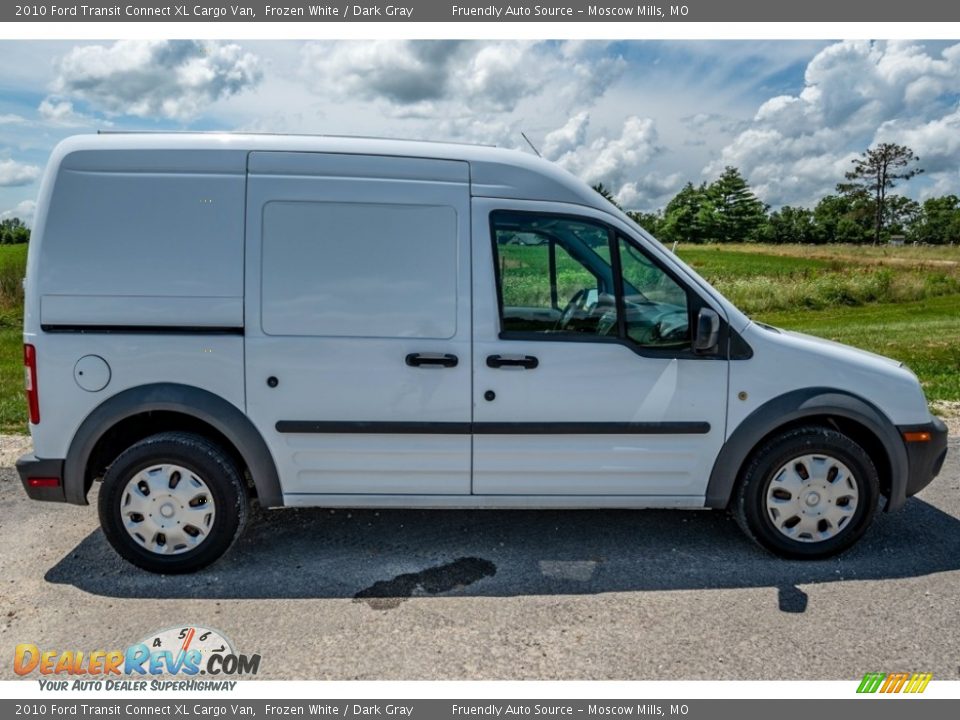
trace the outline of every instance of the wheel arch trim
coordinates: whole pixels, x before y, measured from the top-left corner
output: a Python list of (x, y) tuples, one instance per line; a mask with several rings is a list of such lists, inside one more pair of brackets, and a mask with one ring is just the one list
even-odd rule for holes
[(884, 449), (890, 470), (890, 491), (887, 506), (888, 511), (899, 509), (905, 501), (908, 464), (905, 448), (896, 427), (883, 412), (868, 400), (843, 390), (826, 387), (814, 387), (795, 390), (771, 399), (754, 410), (739, 424), (723, 445), (713, 465), (706, 491), (705, 506), (709, 508), (722, 509), (727, 507), (745, 462), (762, 440), (779, 429), (804, 419), (827, 415), (846, 419), (862, 425), (877, 438)]
[(262, 436), (242, 410), (221, 397), (197, 387), (172, 383), (159, 383), (130, 388), (111, 397), (95, 408), (83, 421), (74, 435), (64, 463), (64, 478), (65, 498), (68, 503), (88, 505), (86, 475), (92, 453), (98, 442), (119, 422), (147, 412), (174, 412), (190, 416), (213, 427), (231, 442), (249, 470), (255, 485), (259, 502), (264, 507), (276, 507), (284, 505), (279, 478), (274, 460)]

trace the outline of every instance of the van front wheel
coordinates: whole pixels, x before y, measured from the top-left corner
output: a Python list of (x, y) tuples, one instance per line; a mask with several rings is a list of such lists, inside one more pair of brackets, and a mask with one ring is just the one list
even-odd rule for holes
[(780, 556), (797, 559), (815, 559), (828, 557), (846, 550), (862, 536), (874, 517), (880, 496), (878, 472), (866, 451), (849, 437), (830, 428), (811, 426), (792, 429), (771, 439), (757, 449), (743, 471), (733, 502), (734, 515), (742, 529), (759, 544)]
[(248, 505), (242, 477), (231, 458), (218, 446), (202, 436), (179, 432), (166, 432), (151, 436), (131, 446), (118, 457), (106, 472), (99, 495), (98, 508), (102, 528), (107, 539), (117, 552), (128, 561), (148, 571), (171, 574), (192, 572), (208, 565), (223, 555), (241, 532), (246, 520)]

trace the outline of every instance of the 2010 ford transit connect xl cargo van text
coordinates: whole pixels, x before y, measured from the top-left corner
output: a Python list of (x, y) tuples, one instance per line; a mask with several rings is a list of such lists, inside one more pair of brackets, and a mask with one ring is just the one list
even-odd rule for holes
[(533, 155), (493, 148), (372, 139), (211, 134), (117, 134), (70, 138), (55, 149), (42, 184), (26, 274), (25, 355), (33, 454), (17, 463), (24, 487), (31, 498), (85, 504), (93, 482), (100, 480), (99, 513), (105, 535), (123, 558), (152, 571), (193, 571), (221, 557), (241, 531), (252, 497), (263, 506), (474, 508), (712, 508), (732, 510), (747, 533), (771, 551), (789, 557), (823, 557), (847, 548), (865, 532), (879, 505), (895, 511), (936, 476), (946, 453), (946, 427), (931, 415), (916, 377), (897, 361), (752, 322), (681, 261), (580, 180)]

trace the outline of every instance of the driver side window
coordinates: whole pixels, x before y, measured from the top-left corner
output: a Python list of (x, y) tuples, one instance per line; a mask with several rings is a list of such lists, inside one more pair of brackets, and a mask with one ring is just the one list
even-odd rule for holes
[(495, 244), (502, 332), (587, 335), (616, 337), (618, 330), (617, 303), (610, 264), (609, 235), (605, 227), (583, 219), (504, 211), (491, 214), (492, 232)]

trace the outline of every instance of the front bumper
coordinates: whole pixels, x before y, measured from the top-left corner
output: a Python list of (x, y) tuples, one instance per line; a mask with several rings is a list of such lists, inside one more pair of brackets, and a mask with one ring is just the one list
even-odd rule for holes
[[(948, 430), (943, 421), (938, 418), (933, 418), (932, 422), (921, 425), (897, 426), (906, 447), (908, 466), (908, 471), (905, 496), (911, 497), (925, 488), (940, 473), (947, 451)], [(911, 440), (910, 438), (922, 438), (925, 434), (929, 437), (925, 440)]]
[(34, 500), (61, 502), (66, 502), (63, 474), (64, 461), (59, 459), (38, 459), (32, 454), (21, 456), (16, 463), (16, 467), (27, 495)]

